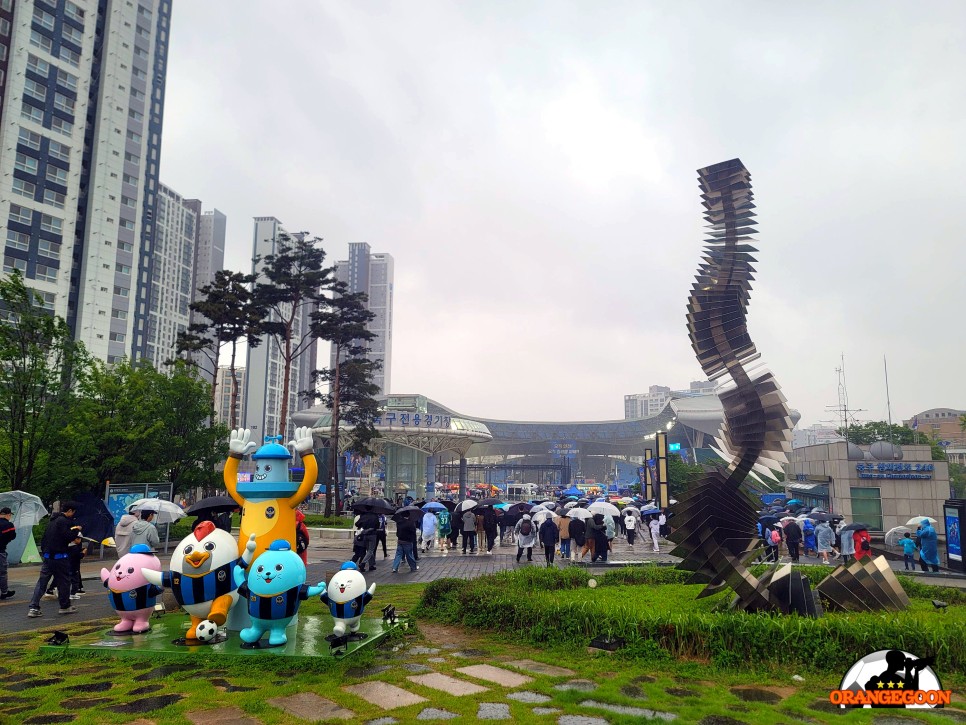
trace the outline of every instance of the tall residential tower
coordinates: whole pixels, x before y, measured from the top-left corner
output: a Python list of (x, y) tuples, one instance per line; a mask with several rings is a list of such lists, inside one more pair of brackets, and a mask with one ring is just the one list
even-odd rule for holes
[(66, 319), (76, 337), (96, 357), (111, 362), (127, 355), (138, 359), (146, 354), (154, 253), (159, 164), (171, 0), (0, 0), (0, 238), (4, 242), (3, 271), (20, 270), (29, 286), (41, 293), (48, 308)]

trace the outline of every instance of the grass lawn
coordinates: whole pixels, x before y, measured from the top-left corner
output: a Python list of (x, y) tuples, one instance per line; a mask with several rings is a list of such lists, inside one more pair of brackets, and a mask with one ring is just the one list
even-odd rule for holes
[[(525, 690), (552, 698), (545, 704), (567, 714), (604, 716), (612, 723), (640, 723), (642, 717), (605, 712), (580, 703), (591, 701), (662, 711), (677, 715), (676, 722), (715, 725), (803, 722), (871, 722), (877, 711), (851, 711), (845, 718), (828, 704), (828, 692), (838, 686), (842, 670), (805, 669), (783, 661), (743, 661), (734, 666), (716, 664), (709, 658), (673, 658), (664, 648), (639, 642), (615, 655), (590, 655), (585, 648), (589, 638), (561, 620), (562, 637), (519, 630), (515, 619), (467, 625), (454, 623), (447, 601), (440, 597), (436, 611), (417, 618), (405, 636), (346, 661), (334, 662), (327, 667), (294, 667), (271, 658), (222, 661), (204, 657), (184, 657), (175, 662), (132, 658), (62, 656), (55, 658), (39, 657), (35, 650), (46, 635), (0, 635), (0, 723), (19, 723), (37, 715), (75, 714), (74, 724), (129, 723), (141, 717), (163, 725), (188, 725), (188, 712), (234, 706), (264, 723), (305, 723), (268, 702), (272, 698), (310, 691), (355, 712), (357, 723), (390, 715), (400, 722), (412, 722), (425, 707), (437, 707), (460, 715), (460, 721), (475, 720), (479, 702), (508, 703), (512, 720), (553, 724), (559, 715), (534, 715), (533, 705), (506, 699), (510, 692)], [(670, 614), (692, 612), (713, 617), (723, 597), (695, 601), (690, 585), (601, 584), (598, 588), (519, 589), (526, 576), (512, 584), (499, 577), (486, 586), (509, 588), (511, 596), (526, 596), (535, 611), (549, 607), (620, 610), (631, 619), (642, 610)], [(504, 688), (455, 670), (478, 663), (501, 664), (522, 658), (573, 669), (576, 677), (597, 683), (593, 692), (560, 691), (554, 687), (571, 679), (533, 674), (534, 680), (522, 687)], [(426, 698), (427, 702), (386, 711), (340, 688), (372, 679), (390, 683)], [(482, 694), (456, 697), (407, 680), (420, 666), (490, 688)], [(414, 611), (428, 589), (426, 584), (381, 585), (372, 606), (394, 603), (399, 611)], [(966, 723), (966, 675), (939, 670), (944, 687), (954, 690), (953, 705)], [(965, 605), (952, 605), (944, 616), (926, 610), (918, 600), (906, 617), (962, 622)], [(140, 713), (119, 713), (109, 708), (148, 698), (163, 708)], [(937, 712), (905, 711), (901, 716), (938, 724), (955, 722)], [(114, 623), (108, 620), (100, 623), (81, 623), (63, 628), (74, 635)], [(161, 665), (190, 667), (182, 671), (158, 672)], [(439, 652), (413, 651), (413, 647), (433, 648)], [(16, 689), (33, 678), (35, 687)], [(803, 683), (791, 680), (795, 674), (805, 677)], [(182, 697), (170, 705), (162, 698)]]

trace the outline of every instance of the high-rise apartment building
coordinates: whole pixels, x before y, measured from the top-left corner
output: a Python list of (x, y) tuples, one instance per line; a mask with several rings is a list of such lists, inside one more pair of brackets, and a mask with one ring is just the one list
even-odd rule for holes
[[(243, 413), (239, 421), (258, 436), (283, 435), (289, 441), (295, 429), (290, 415), (299, 409), (310, 406), (314, 401), (304, 401), (298, 392), (309, 390), (312, 371), (317, 363), (317, 343), (313, 341), (305, 352), (293, 361), (288, 390), (283, 390), (284, 366), (279, 346), (266, 335), (257, 347), (248, 349)], [(281, 222), (273, 217), (256, 217), (254, 221), (253, 258), (261, 260), (268, 255), (277, 253), (279, 237), (287, 233)], [(293, 337), (294, 345), (308, 333), (310, 322), (308, 305), (303, 305), (296, 313)], [(288, 417), (287, 431), (279, 430), (283, 395), (288, 395)], [(258, 275), (262, 268), (262, 263), (253, 263), (252, 273)], [(288, 233), (295, 238), (298, 233)]]
[(692, 381), (687, 390), (673, 390), (665, 386), (653, 385), (649, 387), (648, 393), (624, 395), (624, 419), (633, 419), (651, 417), (658, 414), (672, 398), (693, 397), (714, 393), (715, 384), (709, 381)]
[[(203, 211), (201, 199), (185, 199), (183, 204), (194, 212), (197, 221), (192, 274), (192, 302), (198, 301), (201, 297), (198, 290), (214, 281), (215, 273), (224, 268), (224, 254), (226, 237), (227, 219), (225, 215), (216, 209), (211, 211)], [(217, 361), (213, 361), (208, 355), (198, 354), (193, 357), (203, 378), (210, 382), (214, 382)], [(204, 316), (192, 310), (189, 314), (189, 324), (206, 322)]]
[(0, 225), (4, 272), (20, 271), (53, 312), (65, 317), (76, 338), (96, 357), (111, 362), (123, 356), (142, 357), (147, 353), (154, 251), (160, 149), (171, 0), (13, 0), (0, 0)]
[[(218, 367), (215, 409), (217, 422), (232, 425), (231, 410), (232, 378), (229, 366), (222, 365)], [(235, 372), (238, 388), (235, 410), (236, 410), (235, 424), (242, 420), (243, 405), (246, 383), (246, 367), (236, 367)]]
[[(372, 253), (369, 243), (349, 243), (349, 259), (336, 262), (336, 278), (347, 285), (350, 293), (366, 293), (368, 297), (368, 308), (375, 316), (367, 327), (375, 336), (369, 343), (368, 359), (381, 361), (382, 366), (373, 379), (380, 389), (380, 394), (388, 394), (390, 390), (392, 339), (392, 321), (394, 274), (394, 261), (391, 255), (384, 253)], [(330, 368), (335, 366), (335, 352), (334, 347), (330, 353)]]

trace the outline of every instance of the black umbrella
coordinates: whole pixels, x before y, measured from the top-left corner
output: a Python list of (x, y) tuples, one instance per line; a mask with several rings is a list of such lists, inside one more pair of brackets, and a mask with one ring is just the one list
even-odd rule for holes
[(186, 512), (189, 515), (193, 515), (198, 516), (205, 512), (210, 513), (229, 511), (239, 508), (239, 504), (231, 498), (226, 496), (212, 496), (200, 500), (190, 507)]
[(442, 500), (437, 502), (446, 508), (450, 513), (454, 512), (457, 504), (451, 500)]
[(398, 522), (401, 519), (414, 519), (421, 520), (422, 516), (424, 512), (417, 507), (411, 505), (409, 506), (405, 506), (397, 510), (392, 516), (391, 519)]
[(533, 504), (525, 503), (517, 503), (512, 506), (505, 512), (512, 515), (520, 515), (529, 513), (532, 508), (533, 508)]
[(817, 521), (829, 521), (838, 520), (842, 518), (842, 516), (820, 512), (821, 513), (816, 513), (808, 514), (808, 518)]
[(352, 510), (358, 512), (371, 511), (375, 513), (393, 514), (397, 508), (384, 499), (373, 497), (367, 497), (354, 502), (352, 506)]
[(858, 522), (855, 522), (848, 524), (841, 529), (841, 531), (859, 531), (866, 530), (866, 531), (870, 528), (867, 524)]
[(779, 519), (777, 516), (769, 515), (763, 515), (758, 520), (763, 526), (767, 526), (779, 523)]
[(490, 497), (479, 501), (478, 506), (480, 507), (493, 506), (498, 505), (504, 503), (498, 498), (494, 497)]

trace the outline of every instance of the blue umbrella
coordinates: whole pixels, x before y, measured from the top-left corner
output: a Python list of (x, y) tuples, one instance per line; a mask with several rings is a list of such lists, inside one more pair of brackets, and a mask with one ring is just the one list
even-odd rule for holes
[(425, 504), (421, 507), (425, 510), (430, 511), (446, 510), (446, 507), (442, 504), (438, 502), (433, 501)]
[(787, 505), (791, 506), (792, 505), (802, 505), (802, 501), (797, 499), (792, 499), (787, 501)]

